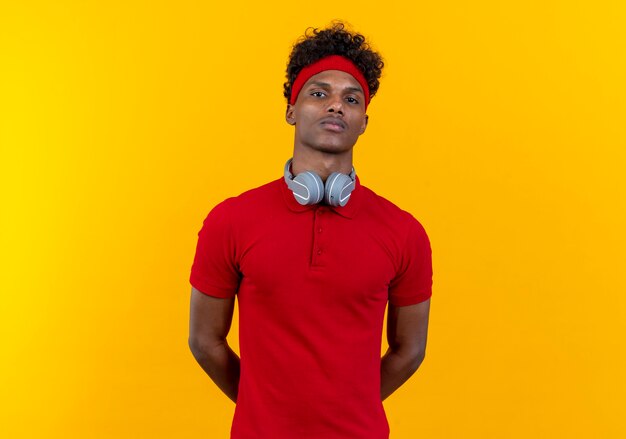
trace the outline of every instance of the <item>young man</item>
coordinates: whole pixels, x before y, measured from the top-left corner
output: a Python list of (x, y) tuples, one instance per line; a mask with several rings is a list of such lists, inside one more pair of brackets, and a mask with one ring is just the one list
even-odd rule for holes
[[(409, 214), (360, 184), (352, 166), (353, 147), (368, 125), (367, 106), (377, 90), (383, 62), (359, 34), (350, 33), (339, 23), (330, 28), (311, 32), (295, 45), (290, 57), (284, 94), (288, 101), (285, 121), (295, 127), (293, 159), (286, 163), (284, 177), (220, 203), (209, 213), (200, 232), (190, 279), (192, 286), (189, 345), (196, 359), (209, 376), (236, 405), (231, 438), (288, 439), (384, 439), (390, 435), (382, 401), (407, 380), (418, 368), (425, 355), (432, 278), (430, 244), (422, 226)], [(239, 304), (240, 359), (226, 343), (236, 296)], [(388, 303), (388, 349), (381, 361), (380, 354), (383, 317)]]

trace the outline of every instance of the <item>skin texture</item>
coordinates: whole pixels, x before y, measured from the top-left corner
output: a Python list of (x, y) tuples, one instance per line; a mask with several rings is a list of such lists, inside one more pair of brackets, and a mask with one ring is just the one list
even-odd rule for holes
[(209, 296), (192, 287), (191, 300), (189, 347), (197, 361), (203, 369), (216, 384), (232, 401), (236, 403), (240, 372), (240, 359), (228, 345), (226, 338), (231, 326), (235, 298), (223, 299)]
[[(366, 129), (368, 121), (363, 100), (363, 92), (358, 82), (348, 73), (329, 69), (311, 77), (302, 89), (294, 105), (287, 105), (286, 122), (295, 127), (295, 134), (292, 173), (297, 174), (305, 170), (314, 170), (324, 180), (333, 172), (351, 173), (353, 148), (358, 138)], [(196, 360), (215, 383), (232, 401), (236, 402), (240, 371), (240, 359), (228, 345), (226, 338), (231, 326), (235, 298), (223, 299), (208, 296), (192, 287), (191, 301), (189, 346)], [(398, 307), (389, 304), (387, 329), (389, 348), (381, 360), (381, 400), (385, 399), (399, 387), (418, 369), (425, 356), (430, 300), (410, 306)]]
[(388, 349), (381, 361), (381, 400), (384, 400), (405, 382), (418, 369), (425, 357), (430, 304), (430, 299), (423, 302), (408, 306), (398, 307), (388, 304), (387, 331)]

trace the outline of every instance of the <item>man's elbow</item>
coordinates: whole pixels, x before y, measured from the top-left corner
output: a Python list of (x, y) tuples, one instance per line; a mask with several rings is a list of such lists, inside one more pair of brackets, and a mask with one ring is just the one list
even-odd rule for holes
[(203, 360), (210, 359), (213, 352), (214, 352), (216, 344), (215, 342), (211, 342), (204, 338), (191, 335), (188, 339), (188, 345), (193, 356), (199, 361)]
[(203, 350), (202, 346), (197, 339), (191, 336), (188, 339), (188, 345), (191, 352), (194, 357), (197, 358), (203, 354)]
[(417, 351), (411, 355), (409, 365), (409, 367), (411, 375), (416, 372), (424, 360), (425, 358), (425, 350), (421, 349), (422, 350)]

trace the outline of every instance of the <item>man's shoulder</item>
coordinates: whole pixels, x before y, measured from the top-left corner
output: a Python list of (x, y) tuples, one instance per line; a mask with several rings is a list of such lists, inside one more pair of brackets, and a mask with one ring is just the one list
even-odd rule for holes
[(256, 205), (263, 205), (262, 203), (275, 198), (280, 195), (280, 185), (282, 178), (281, 179), (277, 179), (247, 190), (238, 195), (227, 198), (215, 206), (217, 208), (219, 205), (221, 208), (232, 209), (246, 208)]
[(245, 191), (232, 199), (239, 203), (245, 204), (248, 203), (253, 203), (260, 200), (264, 200), (268, 198), (275, 198), (280, 195), (280, 186), (283, 179), (282, 177)]
[(391, 215), (395, 217), (402, 218), (412, 215), (385, 197), (377, 193), (367, 186), (361, 185), (363, 192), (364, 204), (367, 209), (378, 211), (387, 215)]
[(364, 208), (369, 218), (376, 218), (394, 227), (416, 227), (423, 230), (423, 227), (413, 214), (397, 205), (393, 202), (366, 186), (360, 185), (363, 190)]

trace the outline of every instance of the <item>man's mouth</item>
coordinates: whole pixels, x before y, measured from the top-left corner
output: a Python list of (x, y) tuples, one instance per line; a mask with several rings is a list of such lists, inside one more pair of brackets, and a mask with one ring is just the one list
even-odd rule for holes
[(333, 117), (327, 117), (321, 121), (321, 125), (326, 129), (330, 131), (337, 132), (343, 132), (346, 128), (346, 124), (340, 119)]

